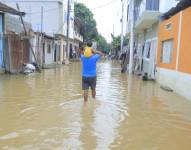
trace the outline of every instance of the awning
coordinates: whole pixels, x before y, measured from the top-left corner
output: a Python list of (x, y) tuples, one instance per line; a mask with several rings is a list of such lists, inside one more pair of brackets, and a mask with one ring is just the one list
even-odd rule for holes
[(21, 16), (19, 15), (23, 16), (26, 14), (23, 12), (18, 11), (15, 9), (4, 4), (0, 2), (0, 12), (9, 13), (14, 15), (18, 15)]

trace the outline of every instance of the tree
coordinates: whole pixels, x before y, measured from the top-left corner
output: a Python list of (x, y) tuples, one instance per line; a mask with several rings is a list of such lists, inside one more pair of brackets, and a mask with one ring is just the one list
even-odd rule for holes
[(120, 36), (115, 37), (113, 36), (112, 36), (112, 40), (111, 45), (112, 53), (116, 55), (117, 55), (120, 50), (120, 43), (121, 41)]
[(96, 22), (94, 18), (93, 19), (93, 14), (84, 4), (80, 3), (75, 3), (74, 7), (75, 17), (79, 18), (83, 23), (84, 25), (84, 29), (80, 31), (84, 39), (84, 41), (86, 41), (90, 39), (96, 41), (97, 43), (97, 49), (102, 51), (108, 53), (110, 49), (109, 45), (105, 39), (101, 34), (98, 34), (96, 26)]
[[(111, 34), (112, 38), (111, 46), (112, 52), (113, 53), (111, 54), (118, 55), (119, 50), (120, 52), (121, 41), (121, 37), (119, 36), (115, 37), (115, 36)], [(123, 46), (127, 46), (129, 43), (129, 38), (126, 34), (126, 36), (124, 36)]]
[(95, 40), (96, 40), (97, 44), (97, 49), (103, 52), (108, 53), (109, 53), (110, 49), (110, 46), (105, 39), (101, 34), (98, 34)]
[(123, 45), (126, 46), (129, 44), (129, 38), (126, 34), (126, 36), (124, 36), (124, 41)]
[(74, 6), (74, 10), (75, 16), (79, 18), (84, 24), (84, 28), (81, 32), (82, 35), (84, 39), (84, 41), (87, 41), (89, 39), (95, 39), (98, 34), (96, 26), (96, 22), (94, 18), (93, 19), (93, 14), (84, 4), (80, 3), (75, 3)]

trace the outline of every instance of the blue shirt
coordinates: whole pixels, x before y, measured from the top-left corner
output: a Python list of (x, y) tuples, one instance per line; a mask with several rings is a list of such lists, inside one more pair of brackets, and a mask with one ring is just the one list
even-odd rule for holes
[(79, 56), (81, 57), (81, 58), (83, 70), (82, 71), (82, 76), (85, 77), (95, 77), (96, 75), (96, 64), (99, 59), (100, 61), (101, 56), (97, 54), (96, 54), (92, 55), (92, 56), (88, 58), (84, 57), (84, 55)]

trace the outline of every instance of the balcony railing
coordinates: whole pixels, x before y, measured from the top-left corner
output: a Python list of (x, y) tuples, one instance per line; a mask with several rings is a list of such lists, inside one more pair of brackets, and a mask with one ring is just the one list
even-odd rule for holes
[(159, 11), (159, 0), (142, 0), (142, 1), (139, 5), (135, 7), (135, 21), (139, 19), (139, 18), (142, 14), (143, 12), (148, 11)]
[(83, 37), (76, 31), (74, 31), (74, 38), (80, 40), (78, 41), (83, 41)]

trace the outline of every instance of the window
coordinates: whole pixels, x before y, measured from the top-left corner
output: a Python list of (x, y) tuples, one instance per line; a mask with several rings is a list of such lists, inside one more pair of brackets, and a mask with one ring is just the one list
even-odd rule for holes
[(172, 23), (169, 23), (165, 25), (166, 30), (170, 30), (172, 27)]
[(145, 45), (144, 54), (144, 58), (150, 59), (150, 54), (151, 46), (151, 42), (149, 41), (147, 41)]
[(146, 0), (146, 10), (157, 11), (159, 10), (159, 0)]
[(167, 40), (162, 42), (161, 58), (161, 60), (162, 63), (170, 64), (172, 62), (172, 58), (173, 44), (173, 39), (169, 40)]
[(50, 54), (51, 52), (51, 44), (47, 44), (47, 53)]

